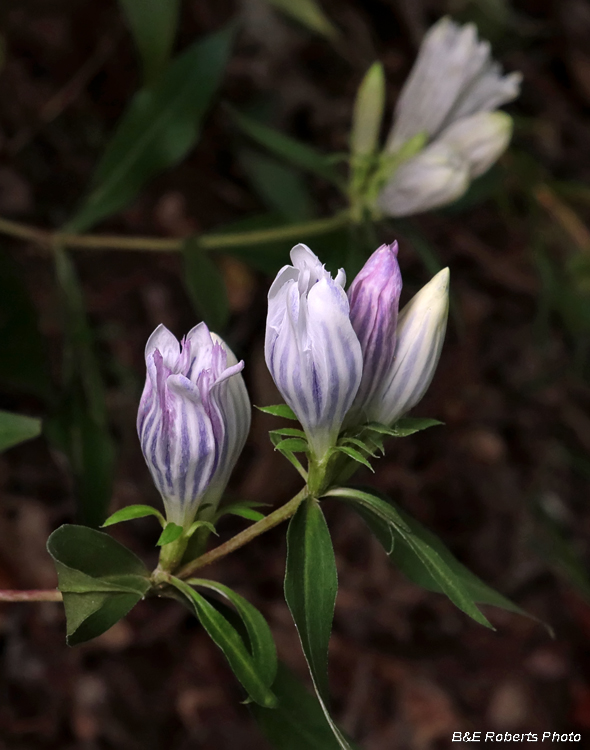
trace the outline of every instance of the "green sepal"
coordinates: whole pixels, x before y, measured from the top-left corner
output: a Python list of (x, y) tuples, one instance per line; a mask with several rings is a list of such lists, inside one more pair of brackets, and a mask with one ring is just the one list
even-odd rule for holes
[(156, 516), (163, 529), (166, 525), (166, 521), (163, 515), (157, 509), (147, 505), (137, 504), (120, 509), (113, 514), (103, 523), (101, 529), (121, 522), (149, 516)]
[(172, 576), (170, 583), (186, 597), (191, 604), (197, 617), (208, 634), (225, 655), (232, 670), (252, 700), (262, 706), (268, 708), (274, 708), (277, 703), (276, 697), (266, 683), (266, 679), (260, 675), (254, 661), (243, 640), (237, 631), (230, 623), (210, 602), (197, 592), (188, 583)]
[(261, 406), (255, 406), (255, 408), (264, 413), (271, 414), (271, 415), (296, 421), (297, 421), (297, 417), (291, 408), (286, 404), (277, 404), (279, 405)]
[(46, 547), (54, 561), (58, 577), (58, 588), (62, 592), (67, 623), (67, 643), (72, 646), (94, 638), (103, 633), (128, 613), (150, 588), (149, 572), (135, 554), (108, 535), (85, 526), (63, 525), (50, 535)]
[(169, 521), (165, 526), (155, 546), (164, 546), (173, 543), (181, 537), (183, 532), (183, 527)]
[(370, 423), (364, 426), (364, 429), (370, 431), (394, 437), (405, 437), (433, 426), (445, 424), (439, 420), (428, 418), (402, 418), (390, 427), (386, 425), (376, 422)]
[(340, 445), (333, 449), (337, 452), (341, 452), (351, 458), (356, 462), (360, 463), (368, 468), (374, 473), (374, 469), (369, 462), (360, 452), (353, 448), (346, 446)]
[(309, 453), (309, 446), (306, 440), (304, 440), (297, 438), (286, 438), (281, 440), (275, 445), (275, 449), (282, 453), (288, 452), (291, 453)]
[(297, 437), (305, 440), (306, 436), (304, 431), (296, 428), (280, 428), (268, 432), (274, 445), (275, 445), (280, 441), (274, 442), (273, 438), (276, 436), (280, 438), (285, 437)]
[(216, 517), (216, 520), (227, 514), (239, 516), (248, 520), (257, 521), (262, 520), (265, 516), (254, 508), (267, 506), (269, 504), (257, 502), (244, 501), (244, 502), (235, 503), (222, 507), (219, 511)]
[(188, 538), (192, 537), (197, 530), (201, 528), (208, 528), (209, 532), (214, 534), (215, 536), (219, 536), (219, 535), (213, 523), (207, 521), (201, 520), (195, 520), (189, 528), (186, 534)]

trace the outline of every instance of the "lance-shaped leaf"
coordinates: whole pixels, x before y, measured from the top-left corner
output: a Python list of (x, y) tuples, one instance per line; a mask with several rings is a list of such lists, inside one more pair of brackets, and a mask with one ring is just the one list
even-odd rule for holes
[(261, 411), (261, 412), (271, 414), (271, 415), (297, 421), (297, 418), (292, 409), (288, 405), (284, 404), (277, 404), (279, 405), (264, 406), (266, 407), (258, 406), (254, 407)]
[(153, 84), (163, 72), (168, 63), (176, 32), (181, 0), (119, 0), (134, 38), (140, 56), (142, 61), (144, 81), (146, 85)]
[[(390, 506), (403, 521), (405, 528), (395, 526), (385, 520), (368, 505), (357, 504), (353, 507), (363, 519), (384, 547), (395, 565), (413, 582), (430, 591), (446, 594), (453, 603), (475, 620), (486, 627), (493, 628), (476, 605), (481, 604), (493, 605), (508, 611), (530, 617), (528, 613), (486, 584), (455, 558), (438, 537), (387, 498), (382, 497), (381, 501)], [(391, 547), (391, 533), (395, 543)]]
[(232, 108), (229, 110), (236, 125), (247, 135), (255, 141), (286, 161), (301, 169), (317, 175), (341, 188), (342, 186), (342, 179), (333, 165), (331, 157), (317, 151), (313, 148), (290, 137)]
[(20, 443), (31, 439), (38, 436), (41, 432), (41, 420), (4, 411), (0, 411), (0, 452)]
[(269, 627), (265, 619), (259, 611), (245, 599), (229, 588), (217, 582), (203, 579), (192, 579), (187, 582), (192, 585), (209, 589), (216, 592), (232, 603), (245, 626), (250, 644), (250, 650), (254, 664), (258, 673), (268, 687), (272, 686), (277, 673), (277, 657), (275, 644)]
[(134, 97), (122, 118), (104, 153), (93, 178), (93, 188), (79, 212), (67, 227), (72, 231), (84, 231), (97, 222), (127, 205), (151, 177), (179, 162), (194, 145), (199, 134), (202, 120), (221, 81), (235, 31), (234, 25), (193, 44), (173, 60), (154, 87), (141, 89)]
[(137, 556), (107, 534), (83, 526), (65, 525), (59, 528), (48, 538), (47, 549), (54, 561), (58, 576), (58, 588), (62, 592), (67, 621), (67, 641), (69, 645), (75, 645), (96, 637), (107, 630), (125, 615), (146, 594), (150, 587), (149, 572)]
[[(250, 710), (263, 733), (277, 750), (337, 750), (341, 747), (330, 726), (318, 701), (283, 663), (279, 662), (278, 674), (273, 686), (273, 690), (277, 696), (279, 702), (275, 710), (264, 709), (252, 704)], [(358, 750), (358, 746), (353, 743), (349, 743), (352, 750)]]
[(260, 674), (252, 655), (248, 650), (241, 636), (225, 617), (206, 599), (187, 583), (179, 579), (172, 578), (171, 583), (191, 602), (197, 617), (211, 638), (224, 653), (232, 670), (252, 700), (262, 706), (272, 709), (276, 704), (276, 698), (269, 688), (267, 681), (268, 672), (264, 671)]
[(337, 588), (337, 573), (331, 537), (319, 503), (314, 498), (308, 498), (299, 507), (289, 526), (287, 537), (288, 552), (284, 587), (286, 600), (297, 628), (316, 692), (326, 719), (341, 748), (350, 750), (350, 746), (329, 713), (328, 648), (332, 625)]

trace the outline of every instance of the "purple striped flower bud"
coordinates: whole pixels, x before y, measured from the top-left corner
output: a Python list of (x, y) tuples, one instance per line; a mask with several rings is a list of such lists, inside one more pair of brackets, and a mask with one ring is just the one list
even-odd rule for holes
[(430, 384), (437, 366), (445, 335), (449, 303), (448, 296), (449, 270), (447, 267), (434, 276), (407, 304), (400, 313), (397, 328), (397, 340), (392, 367), (366, 411), (368, 421), (377, 421), (387, 425), (391, 425), (420, 401)]
[(398, 245), (395, 241), (392, 245), (385, 244), (373, 253), (353, 281), (348, 291), (352, 326), (359, 340), (363, 356), (363, 372), (360, 385), (354, 401), (345, 421), (347, 425), (366, 421), (365, 416), (372, 408), (372, 403), (384, 379), (392, 367), (395, 350), (399, 299), (402, 287), (402, 279), (397, 259)]
[(189, 332), (181, 344), (165, 326), (159, 325), (148, 340), (145, 352), (147, 376), (138, 414), (137, 427), (143, 453), (153, 479), (162, 496), (168, 520), (186, 528), (192, 523), (201, 504), (217, 505), (248, 434), (251, 416), (250, 402), (241, 373), (245, 363), (239, 362), (221, 338), (210, 332), (203, 322)]
[(279, 272), (269, 291), (265, 347), (265, 359), (274, 381), (286, 402), (296, 414), (306, 433), (315, 458), (320, 460), (335, 443), (344, 418), (353, 401), (361, 381), (362, 365), (361, 347), (350, 320), (348, 299), (344, 291), (345, 275), (342, 268), (334, 279), (308, 247), (300, 243), (291, 250), (292, 266), (287, 265)]

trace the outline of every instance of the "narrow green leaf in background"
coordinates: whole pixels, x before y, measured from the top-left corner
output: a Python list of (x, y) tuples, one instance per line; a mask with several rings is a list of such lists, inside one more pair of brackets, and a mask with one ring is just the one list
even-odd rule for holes
[(261, 705), (268, 708), (274, 707), (278, 701), (266, 683), (265, 676), (260, 674), (252, 656), (237, 631), (219, 611), (199, 593), (192, 589), (190, 585), (180, 579), (172, 578), (171, 582), (192, 604), (197, 617), (211, 638), (224, 653), (232, 670), (252, 700)]
[(133, 36), (142, 62), (144, 83), (147, 87), (155, 83), (166, 68), (172, 49), (177, 28), (181, 0), (118, 0), (121, 6)]
[(39, 330), (38, 317), (17, 264), (13, 262), (9, 254), (3, 250), (0, 253), (0, 350), (3, 354), (0, 358), (0, 383), (14, 391), (31, 394), (47, 401), (51, 400), (53, 390), (44, 340)]
[(272, 687), (277, 673), (277, 655), (273, 636), (265, 619), (259, 611), (245, 599), (229, 588), (220, 583), (203, 579), (192, 579), (187, 582), (192, 585), (207, 588), (216, 592), (231, 602), (237, 611), (246, 629), (250, 643), (250, 651), (257, 671), (268, 687)]
[(41, 420), (22, 415), (12, 413), (4, 411), (0, 411), (0, 452), (4, 451), (13, 446), (36, 437), (41, 434)]
[(290, 522), (287, 534), (287, 561), (284, 588), (286, 600), (295, 623), (318, 697), (326, 718), (341, 748), (349, 750), (349, 744), (331, 718), (329, 711), (328, 652), (338, 583), (334, 553), (331, 538), (323, 513), (317, 500), (308, 497), (300, 506)]
[(184, 281), (196, 312), (213, 332), (222, 333), (227, 325), (230, 313), (227, 291), (222, 273), (206, 251), (199, 247), (198, 238), (189, 238), (184, 244), (183, 250), (184, 270)]
[(393, 437), (405, 437), (429, 428), (430, 427), (444, 424), (438, 420), (429, 418), (402, 418), (390, 427), (376, 422), (367, 424), (365, 428), (369, 430)]
[(274, 158), (249, 149), (245, 149), (240, 152), (239, 159), (254, 189), (269, 210), (279, 212), (287, 221), (296, 222), (308, 220), (312, 218), (314, 214), (312, 197), (302, 177), (297, 171)]
[(92, 333), (87, 320), (82, 290), (72, 260), (65, 249), (59, 246), (54, 248), (56, 275), (61, 294), (61, 300), (64, 336), (63, 393), (56, 411), (47, 423), (46, 430), (49, 440), (67, 455), (74, 476), (80, 521), (97, 527), (104, 521), (111, 495), (115, 456), (114, 444), (109, 431), (105, 398), (105, 391), (96, 355)]
[(107, 630), (126, 614), (150, 589), (149, 572), (137, 556), (107, 534), (83, 526), (63, 525), (50, 535), (46, 547), (54, 561), (58, 576), (58, 588), (62, 592), (67, 621), (67, 641), (69, 645), (75, 645), (96, 637)]
[(166, 522), (162, 514), (157, 509), (147, 505), (137, 504), (125, 507), (117, 511), (109, 517), (106, 520), (102, 525), (103, 528), (125, 521), (150, 516), (156, 516), (163, 528)]
[(310, 30), (320, 34), (333, 41), (338, 35), (338, 31), (323, 11), (317, 0), (266, 0), (270, 4), (297, 21)]
[(172, 61), (155, 87), (141, 89), (134, 97), (120, 121), (98, 165), (93, 180), (93, 188), (80, 210), (68, 226), (69, 231), (81, 232), (127, 205), (150, 178), (180, 161), (196, 143), (204, 116), (221, 82), (235, 33), (235, 26), (231, 25), (216, 33), (194, 43)]
[(242, 502), (234, 503), (224, 506), (223, 505), (216, 515), (216, 519), (218, 519), (225, 515), (235, 515), (256, 522), (263, 519), (265, 516), (254, 508), (266, 506), (268, 504), (249, 501)]
[(317, 175), (342, 188), (342, 179), (332, 164), (331, 157), (318, 152), (312, 147), (302, 143), (232, 108), (228, 108), (236, 125), (247, 135), (255, 141), (279, 157), (301, 169)]
[[(316, 697), (309, 693), (304, 686), (283, 663), (279, 662), (277, 678), (273, 684), (273, 689), (279, 701), (277, 708), (271, 710), (262, 708), (254, 704), (250, 704), (250, 710), (262, 731), (276, 750), (337, 750), (341, 747), (332, 730)], [(350, 742), (350, 747), (357, 750), (358, 746)]]

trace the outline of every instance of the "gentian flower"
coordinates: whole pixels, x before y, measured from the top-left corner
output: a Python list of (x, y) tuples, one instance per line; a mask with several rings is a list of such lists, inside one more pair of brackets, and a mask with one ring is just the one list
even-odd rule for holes
[(159, 325), (149, 338), (145, 352), (147, 377), (138, 412), (137, 427), (143, 453), (155, 484), (162, 496), (168, 520), (186, 529), (193, 521), (201, 504), (217, 505), (248, 434), (251, 417), (251, 407), (241, 372), (243, 367), (220, 337), (210, 332), (203, 322), (190, 331), (180, 344), (174, 335), (163, 325)]
[(287, 265), (280, 270), (269, 291), (265, 346), (265, 359), (274, 381), (287, 404), (293, 409), (305, 431), (315, 458), (320, 460), (335, 443), (344, 418), (353, 401), (361, 381), (362, 365), (361, 346), (350, 321), (348, 300), (344, 290), (345, 274), (342, 268), (334, 279), (307, 245), (299, 244), (291, 250), (292, 265)]
[(391, 425), (419, 401), (430, 384), (439, 359), (447, 323), (449, 270), (442, 270), (414, 296), (398, 315), (398, 306), (402, 283), (397, 258), (397, 243), (382, 246), (372, 254), (350, 286), (347, 299), (343, 289), (345, 281), (342, 269), (334, 280), (310, 249), (303, 245), (296, 246), (291, 253), (293, 265), (282, 268), (270, 289), (265, 350), (267, 365), (279, 390), (302, 424), (316, 459), (320, 459), (335, 445), (342, 429), (353, 431), (372, 421)]
[(435, 208), (454, 201), (466, 191), (471, 180), (486, 171), (506, 149), (512, 133), (512, 122), (507, 114), (494, 111), (500, 106), (516, 98), (520, 91), (521, 73), (502, 75), (498, 64), (492, 59), (489, 42), (478, 40), (475, 26), (471, 24), (461, 26), (444, 17), (431, 28), (424, 38), (415, 64), (399, 96), (386, 150), (394, 154), (414, 137), (424, 135), (428, 144), (422, 151), (403, 162), (383, 188), (378, 199), (380, 210), (391, 216), (403, 216)]

